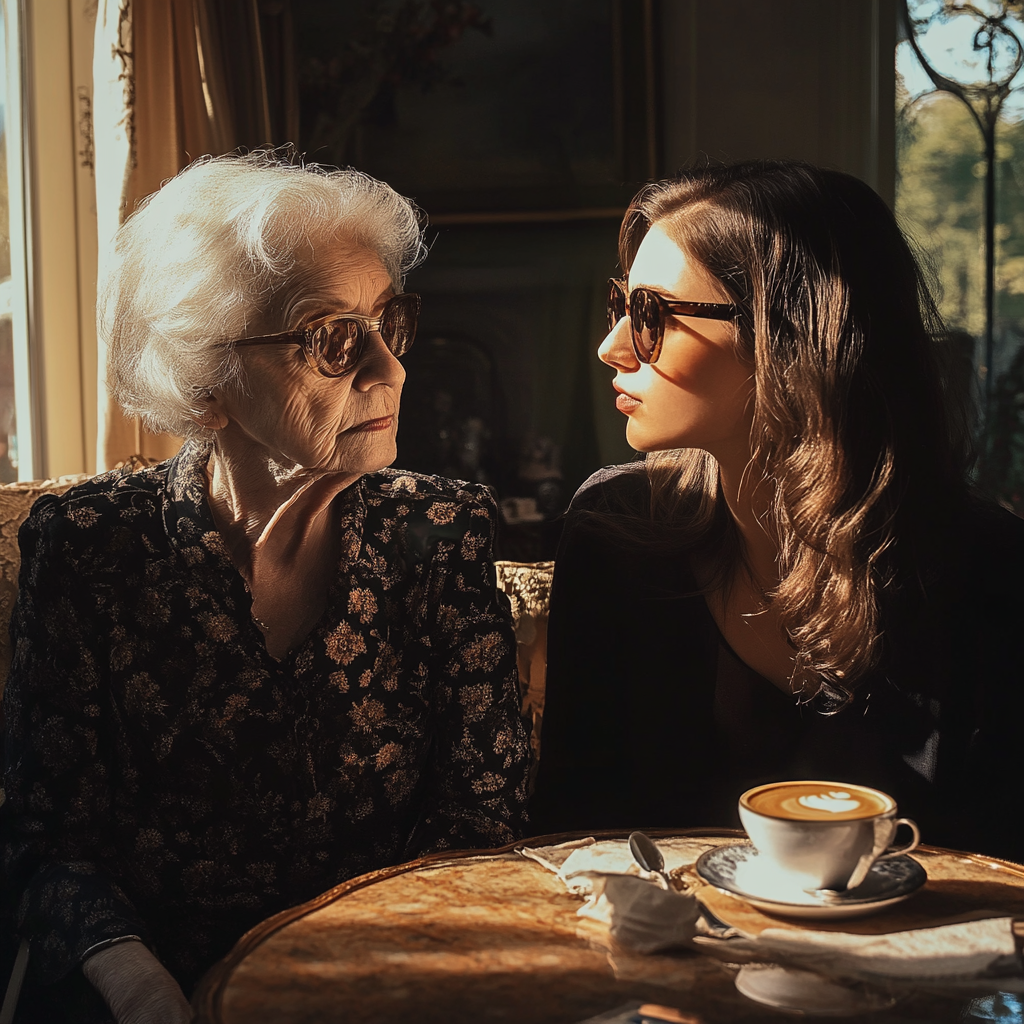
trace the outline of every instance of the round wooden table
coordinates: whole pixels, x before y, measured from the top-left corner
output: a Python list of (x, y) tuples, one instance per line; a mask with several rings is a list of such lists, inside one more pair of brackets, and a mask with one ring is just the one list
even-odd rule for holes
[[(736, 967), (696, 954), (638, 956), (613, 950), (595, 938), (576, 913), (581, 904), (552, 872), (516, 852), (517, 847), (546, 845), (580, 837), (576, 834), (541, 838), (494, 851), (435, 855), (352, 879), (304, 905), (275, 916), (247, 934), (203, 980), (194, 999), (199, 1024), (397, 1024), (401, 1022), (573, 1024), (632, 1001), (672, 1006), (704, 1023), (793, 1021), (794, 1017), (748, 1000), (735, 989)], [(923, 847), (914, 853), (929, 873), (927, 886), (906, 903), (870, 918), (812, 926), (878, 934), (905, 930), (981, 909), (1024, 918), (1024, 867), (982, 856)], [(910, 992), (893, 1007), (868, 1018), (888, 1024), (1020, 1020), (1020, 1016), (993, 1017), (990, 1008), (1001, 1001)], [(766, 916), (709, 887), (699, 894), (723, 919), (755, 933), (762, 927), (802, 927)], [(651, 834), (685, 836), (707, 848), (738, 840), (743, 834), (726, 830), (677, 830)], [(626, 833), (597, 833), (598, 838), (624, 838)]]

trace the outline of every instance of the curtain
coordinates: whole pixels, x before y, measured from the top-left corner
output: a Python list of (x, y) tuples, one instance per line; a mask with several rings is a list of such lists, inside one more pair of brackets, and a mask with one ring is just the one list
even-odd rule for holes
[[(240, 146), (254, 147), (273, 142), (258, 0), (99, 0), (94, 43), (94, 129), (100, 276), (113, 234), (139, 202), (199, 155), (226, 153)], [(160, 459), (175, 454), (181, 439), (148, 432), (138, 421), (127, 419), (108, 392), (105, 373), (106, 353), (102, 337), (99, 341), (97, 471), (109, 468), (134, 455)]]

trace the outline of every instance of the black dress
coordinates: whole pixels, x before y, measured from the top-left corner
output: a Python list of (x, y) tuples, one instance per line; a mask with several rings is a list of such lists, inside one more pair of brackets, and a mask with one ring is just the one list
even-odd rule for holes
[(47, 1019), (89, 1018), (92, 995), (77, 967), (88, 948), (112, 937), (138, 934), (188, 990), (247, 928), (354, 875), (445, 847), (486, 847), (507, 843), (522, 833), (528, 754), (519, 708), (514, 638), (507, 601), (497, 594), (491, 553), (496, 513), (485, 487), (388, 470), (362, 477), (334, 502), (342, 555), (324, 614), (307, 638), (279, 662), (269, 655), (251, 613), (251, 598), (213, 522), (205, 496), (206, 447), (189, 442), (174, 460), (139, 473), (112, 473), (36, 503), (20, 534), (22, 561), (19, 598), (12, 623), (13, 663), (4, 698), (7, 728), (6, 802), (2, 812), (6, 881), (22, 933), (31, 938), (29, 992), (53, 994), (58, 1006)]
[(1024, 794), (1021, 783), (1024, 742), (1024, 521), (998, 507), (976, 503), (961, 517), (939, 579), (928, 586), (925, 612), (895, 637), (880, 667), (857, 684), (852, 702), (838, 713), (826, 715), (818, 702), (801, 705), (740, 662), (727, 647), (691, 575), (686, 555), (654, 555), (633, 548), (586, 517), (586, 509), (626, 508), (643, 517), (648, 486), (641, 464), (601, 471), (575, 497), (557, 556), (549, 627), (547, 688), (538, 779), (530, 815), (534, 832), (608, 828), (738, 826), (737, 798), (745, 789), (767, 781), (797, 778), (858, 782), (885, 790), (896, 798), (901, 813), (919, 822), (924, 841), (1024, 861)]

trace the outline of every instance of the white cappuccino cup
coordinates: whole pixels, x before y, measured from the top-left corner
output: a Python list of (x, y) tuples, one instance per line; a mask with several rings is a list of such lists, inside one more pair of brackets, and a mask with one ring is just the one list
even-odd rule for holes
[[(911, 819), (896, 817), (897, 806), (892, 797), (878, 790), (853, 784), (811, 780), (770, 783), (744, 792), (738, 801), (741, 822), (758, 854), (759, 868), (785, 888), (843, 891), (859, 887), (876, 861), (904, 855), (919, 846), (920, 830)], [(899, 825), (906, 825), (912, 832), (911, 841), (902, 847), (891, 846)]]

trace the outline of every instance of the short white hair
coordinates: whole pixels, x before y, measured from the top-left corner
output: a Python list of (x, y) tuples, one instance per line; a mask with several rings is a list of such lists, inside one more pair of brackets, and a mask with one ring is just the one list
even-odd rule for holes
[(315, 253), (320, 245), (345, 241), (376, 252), (398, 292), (402, 290), (406, 273), (424, 259), (423, 218), (417, 207), (386, 184), (352, 168), (337, 169), (290, 163), (266, 151), (242, 156), (206, 157), (196, 161), (142, 202), (116, 234), (112, 254), (103, 267), (98, 292), (98, 333), (107, 346), (107, 384), (128, 415), (141, 417), (149, 429), (189, 436), (201, 432), (202, 397), (240, 377), (240, 365), (233, 349), (217, 343), (245, 337), (250, 322), (265, 322), (295, 272), (316, 272)]

